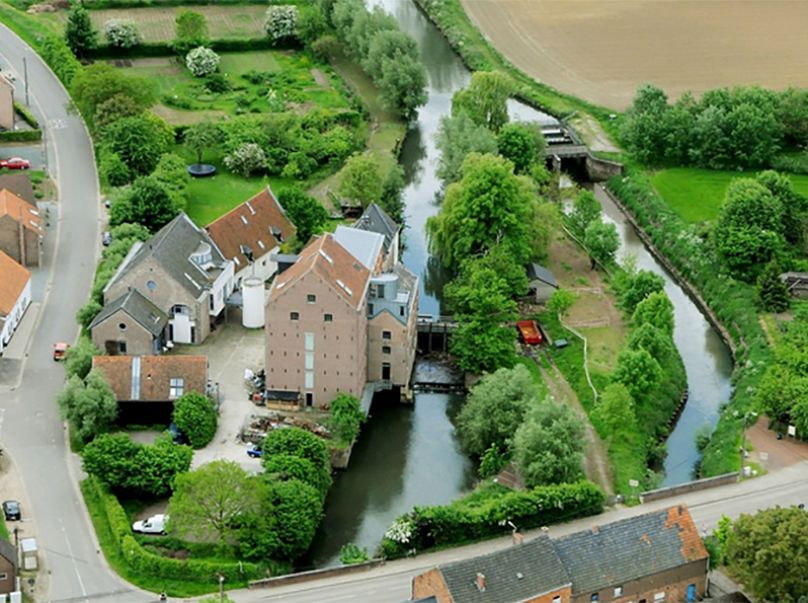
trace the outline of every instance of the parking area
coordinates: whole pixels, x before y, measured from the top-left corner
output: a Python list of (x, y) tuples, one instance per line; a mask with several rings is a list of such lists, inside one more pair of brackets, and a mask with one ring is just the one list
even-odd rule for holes
[(46, 170), (45, 148), (43, 142), (35, 142), (33, 143), (5, 143), (0, 146), (0, 159), (6, 159), (16, 157), (27, 159), (30, 163), (30, 169), (35, 170)]
[(249, 458), (246, 452), (249, 446), (241, 442), (239, 437), (240, 429), (247, 415), (261, 410), (249, 400), (244, 382), (244, 369), (258, 370), (264, 366), (264, 329), (247, 329), (237, 324), (229, 323), (220, 326), (210, 335), (204, 344), (196, 346), (181, 346), (177, 353), (207, 355), (209, 362), (209, 377), (219, 388), (221, 403), (218, 429), (213, 441), (206, 447), (195, 452), (192, 466), (196, 467), (217, 459), (225, 459), (237, 462), (247, 471), (255, 472), (260, 470), (260, 460)]
[(808, 459), (808, 443), (787, 436), (777, 439), (777, 433), (769, 428), (769, 418), (762, 415), (755, 424), (747, 430), (746, 436), (751, 445), (752, 450), (749, 454), (749, 458), (770, 472), (793, 465)]

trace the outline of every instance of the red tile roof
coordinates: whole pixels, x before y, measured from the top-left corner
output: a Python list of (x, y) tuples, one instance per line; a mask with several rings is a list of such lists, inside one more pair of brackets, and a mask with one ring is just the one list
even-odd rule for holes
[(294, 232), (294, 227), (269, 188), (267, 188), (221, 217), (209, 224), (206, 228), (210, 235), (226, 258), (236, 261), (236, 271), (245, 268), (250, 262), (242, 250), (242, 246), (247, 246), (253, 251), (253, 260), (269, 253), (279, 242), (272, 229), (280, 230), (280, 239), (287, 240)]
[(678, 505), (668, 509), (667, 520), (664, 527), (669, 528), (675, 525), (679, 528), (679, 537), (681, 541), (681, 553), (684, 558), (690, 561), (700, 560), (708, 557), (708, 553), (700, 536), (694, 521), (688, 510), (686, 505)]
[(30, 272), (2, 251), (0, 251), (0, 317), (5, 317), (11, 312), (24, 289), (30, 278)]
[(0, 217), (8, 215), (18, 222), (21, 222), (26, 228), (35, 232), (40, 235), (44, 235), (43, 225), (43, 221), (36, 208), (31, 206), (28, 202), (6, 189), (0, 190)]
[(170, 378), (183, 378), (183, 393), (194, 392), (205, 394), (207, 382), (207, 357), (199, 355), (195, 356), (173, 355), (169, 356), (94, 356), (93, 367), (104, 373), (118, 401), (132, 401), (132, 387), (133, 359), (138, 357), (140, 364), (139, 395), (136, 400), (141, 401), (161, 402), (170, 400)]
[(295, 282), (313, 270), (341, 296), (349, 305), (356, 309), (361, 306), (370, 276), (370, 272), (342, 246), (334, 240), (330, 233), (317, 238), (302, 251), (294, 265), (277, 277), (270, 292), (270, 301), (274, 301), (284, 293), (293, 287)]

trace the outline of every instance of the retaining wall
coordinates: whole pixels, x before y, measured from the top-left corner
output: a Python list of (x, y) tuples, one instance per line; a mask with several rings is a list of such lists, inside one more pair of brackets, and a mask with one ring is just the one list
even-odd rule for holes
[(641, 494), (640, 498), (642, 503), (650, 502), (687, 493), (693, 492), (738, 482), (739, 476), (739, 472), (734, 472), (712, 477), (693, 481), (677, 485), (645, 492)]
[(261, 588), (268, 588), (299, 583), (333, 577), (341, 575), (359, 573), (369, 570), (384, 564), (384, 559), (375, 559), (359, 564), (299, 572), (276, 577), (268, 578), (252, 581), (249, 583), (248, 588), (252, 589)]

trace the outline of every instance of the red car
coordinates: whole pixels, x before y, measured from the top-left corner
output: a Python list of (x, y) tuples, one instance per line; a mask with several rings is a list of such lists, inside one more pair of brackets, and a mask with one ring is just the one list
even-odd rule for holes
[(25, 159), (16, 157), (5, 160), (0, 160), (0, 168), (6, 168), (10, 170), (25, 170), (30, 169), (30, 162)]

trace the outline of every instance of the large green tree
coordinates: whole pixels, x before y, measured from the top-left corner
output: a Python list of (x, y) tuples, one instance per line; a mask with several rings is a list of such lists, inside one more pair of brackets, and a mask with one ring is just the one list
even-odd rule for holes
[(288, 454), (274, 454), (263, 460), (263, 465), (266, 479), (273, 481), (279, 481), (298, 480), (315, 488), (324, 500), (327, 494), (329, 484), (321, 480), (321, 472), (308, 459)]
[(116, 419), (118, 411), (117, 400), (103, 373), (96, 370), (90, 370), (83, 382), (79, 376), (75, 375), (69, 379), (58, 399), (58, 403), (63, 417), (67, 419), (77, 435), (81, 440), (87, 442), (97, 435), (109, 429)]
[(176, 476), (173, 493), (169, 502), (170, 530), (182, 538), (207, 541), (215, 541), (222, 545), (234, 544), (238, 530), (238, 521), (243, 514), (257, 511), (260, 499), (254, 482), (258, 478), (252, 478), (236, 462), (225, 460), (216, 460), (191, 471)]
[(328, 212), (318, 200), (307, 194), (300, 187), (293, 187), (282, 190), (279, 194), (278, 200), (295, 226), (297, 239), (301, 246), (305, 245), (312, 236), (321, 232), (329, 217)]
[(318, 471), (319, 479), (318, 483), (315, 487), (322, 492), (327, 491), (331, 484), (331, 468), (328, 447), (324, 439), (314, 434), (299, 428), (295, 427), (274, 430), (268, 433), (262, 445), (263, 452), (262, 461), (266, 465), (274, 455), (283, 454), (299, 457), (310, 461)]
[(223, 141), (223, 134), (218, 123), (208, 120), (204, 120), (187, 128), (183, 135), (183, 141), (186, 146), (196, 154), (197, 160), (197, 164), (201, 164), (204, 151), (212, 148), (219, 144)]
[(174, 50), (180, 55), (184, 57), (192, 48), (209, 45), (209, 36), (207, 22), (204, 15), (190, 10), (181, 10), (176, 14), (174, 26), (175, 32)]
[(665, 281), (661, 276), (648, 270), (641, 270), (633, 274), (628, 275), (622, 281), (618, 290), (619, 303), (623, 310), (632, 315), (637, 305), (652, 293), (664, 290)]
[(151, 232), (156, 232), (175, 217), (180, 210), (163, 184), (158, 181), (154, 176), (145, 176), (137, 179), (133, 184), (130, 190), (126, 191), (121, 197), (113, 201), (110, 213), (110, 224), (117, 225), (128, 222), (140, 224), (145, 227)]
[(534, 123), (515, 122), (504, 125), (497, 136), (497, 146), (501, 155), (513, 162), (516, 174), (529, 174), (531, 170), (539, 161), (543, 160), (544, 139), (539, 125)]
[(546, 240), (538, 234), (547, 226), (537, 220), (538, 200), (528, 180), (515, 176), (512, 163), (502, 158), (491, 155), (471, 154), (464, 163), (462, 180), (448, 187), (440, 213), (427, 221), (427, 230), (433, 252), (440, 256), (446, 267), (457, 268), (464, 259), (483, 255), (494, 246), (501, 246), (507, 249), (515, 264), (523, 265), (534, 257), (542, 255), (547, 250), (538, 248), (538, 242)]
[(188, 439), (191, 446), (196, 449), (206, 446), (214, 437), (217, 429), (217, 412), (211, 400), (202, 394), (195, 392), (189, 392), (174, 401), (174, 407), (172, 415), (172, 419), (176, 426)]
[(173, 140), (172, 129), (161, 119), (153, 114), (121, 118), (105, 128), (102, 139), (116, 152), (133, 174), (144, 175), (150, 173), (156, 166), (160, 158), (168, 149)]
[(95, 63), (85, 67), (76, 73), (70, 85), (71, 98), (89, 124), (95, 127), (107, 126), (123, 117), (135, 117), (153, 104), (155, 100), (154, 85), (150, 80), (141, 77), (124, 75), (120, 70), (104, 63)]
[(664, 291), (657, 291), (649, 295), (637, 305), (632, 316), (632, 320), (635, 326), (641, 325), (647, 323), (652, 325), (672, 337), (674, 326), (674, 312), (672, 303)]
[(568, 217), (568, 221), (570, 229), (578, 238), (583, 239), (587, 228), (590, 224), (600, 219), (601, 213), (601, 207), (599, 202), (591, 191), (585, 190), (581, 190), (578, 194), (573, 202), (573, 208)]
[(743, 514), (733, 523), (728, 535), (724, 553), (728, 566), (752, 594), (760, 600), (796, 603), (803, 600), (808, 590), (808, 574), (805, 570), (808, 565), (808, 513), (796, 507), (783, 508), (778, 507), (760, 511), (754, 515)]
[(441, 118), (439, 129), (436, 138), (436, 145), (440, 153), (439, 161), (436, 172), (445, 185), (458, 181), (462, 176), (462, 166), (467, 156), (472, 153), (489, 154), (498, 154), (497, 137), (487, 127), (479, 125), (472, 120), (464, 110), (455, 115), (446, 115)]
[(69, 348), (65, 355), (65, 367), (67, 375), (71, 376), (77, 376), (82, 379), (86, 378), (92, 368), (92, 360), (94, 355), (99, 355), (100, 351), (98, 349), (88, 337), (81, 337), (76, 345)]
[(787, 287), (784, 281), (780, 278), (781, 270), (776, 262), (771, 262), (763, 270), (757, 280), (756, 292), (758, 303), (762, 309), (771, 312), (784, 312), (790, 305), (790, 295)]
[(620, 244), (619, 237), (614, 224), (604, 222), (598, 219), (590, 223), (586, 228), (584, 235), (584, 244), (590, 256), (591, 264), (591, 268), (594, 269), (598, 263), (605, 266), (610, 265), (614, 260), (615, 256)]
[(513, 446), (514, 460), (527, 486), (532, 487), (543, 485), (575, 482), (583, 477), (582, 464), (585, 439), (584, 425), (580, 417), (568, 406), (557, 403), (550, 398), (531, 406), (514, 436)]
[(97, 47), (97, 33), (93, 26), (89, 15), (82, 2), (78, 1), (72, 2), (65, 28), (65, 39), (68, 45), (75, 56), (80, 59), (87, 58), (88, 54)]
[(617, 365), (612, 376), (613, 381), (624, 385), (628, 390), (636, 402), (642, 401), (651, 390), (658, 385), (662, 377), (662, 370), (658, 362), (647, 350), (641, 348), (636, 350), (624, 350), (618, 353)]
[(481, 456), (493, 445), (500, 451), (507, 451), (516, 430), (522, 422), (528, 407), (536, 401), (537, 387), (525, 365), (518, 364), (513, 369), (503, 368), (484, 376), (480, 382), (472, 388), (470, 393), (456, 420), (458, 435), (464, 449), (470, 454)]
[(498, 72), (475, 71), (472, 76), (470, 84), (467, 88), (455, 92), (452, 101), (452, 113), (456, 114), (462, 111), (466, 112), (473, 121), (479, 125), (484, 126), (497, 133), (508, 121), (507, 100), (516, 90), (514, 81), (506, 74)]
[(340, 441), (344, 443), (350, 443), (354, 441), (359, 433), (360, 427), (365, 418), (365, 414), (362, 410), (359, 400), (355, 396), (345, 393), (339, 393), (331, 403), (329, 408), (330, 416), (328, 422), (329, 428), (334, 436)]
[(376, 159), (368, 154), (354, 154), (346, 163), (341, 173), (338, 191), (342, 195), (352, 200), (359, 201), (364, 208), (371, 203), (378, 203), (381, 199), (383, 191), (384, 176), (382, 167)]
[(601, 425), (608, 437), (613, 437), (619, 432), (625, 430), (632, 430), (636, 424), (636, 417), (634, 409), (634, 402), (628, 389), (621, 383), (612, 383), (605, 388), (598, 400), (592, 418)]

